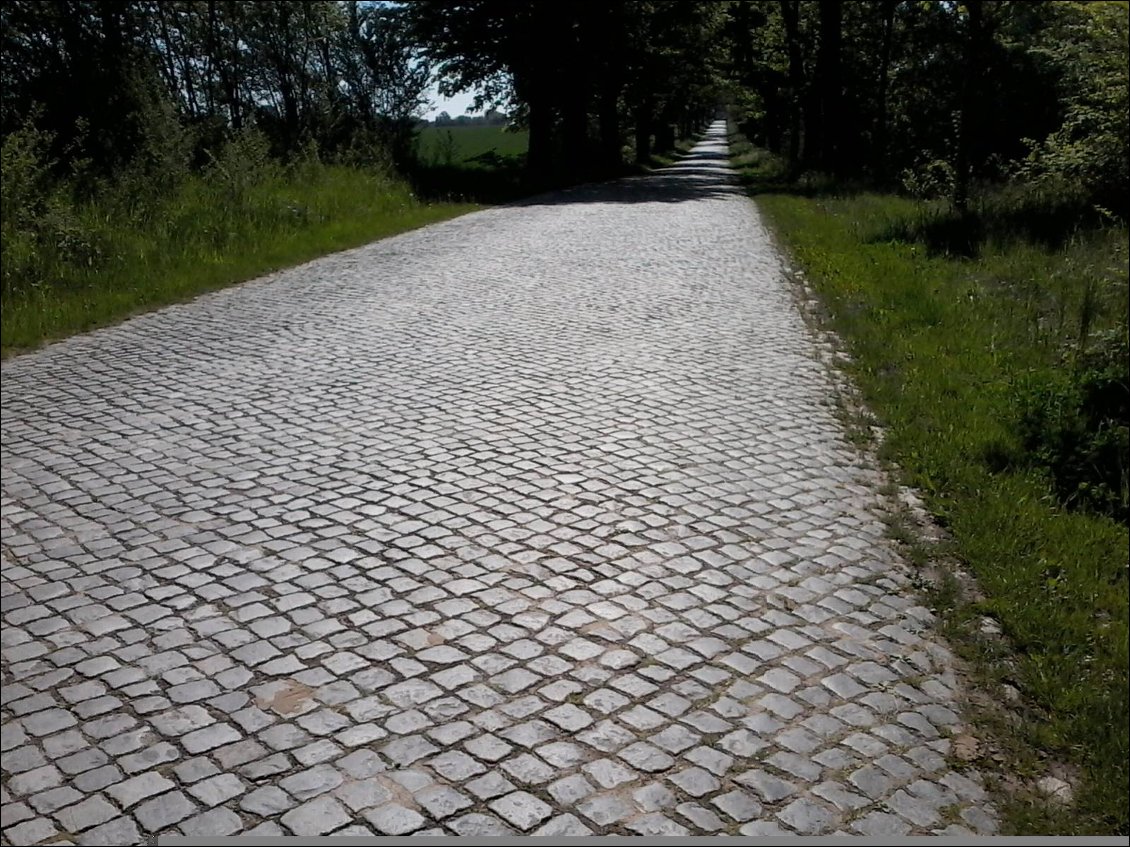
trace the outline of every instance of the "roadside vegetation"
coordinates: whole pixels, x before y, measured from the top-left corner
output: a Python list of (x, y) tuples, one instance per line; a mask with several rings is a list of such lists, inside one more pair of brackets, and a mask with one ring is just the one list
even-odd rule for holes
[[(846, 368), (884, 431), (879, 454), (898, 481), (921, 492), (933, 517), (946, 530), (948, 544), (924, 546), (904, 532), (918, 562), (946, 556), (974, 574), (980, 594), (970, 597), (944, 582), (934, 588), (949, 633), (990, 692), (1016, 692), (1016, 700), (981, 713), (990, 742), (977, 764), (999, 775), (1009, 830), (1022, 833), (1090, 834), (1126, 832), (1128, 767), (1128, 529), (1130, 494), (1127, 231), (1124, 215), (1111, 210), (1119, 173), (1105, 168), (1100, 177), (1086, 158), (1108, 150), (1083, 150), (1067, 129), (1054, 130), (1007, 179), (972, 181), (955, 195), (954, 172), (947, 159), (904, 171), (901, 185), (886, 187), (863, 174), (841, 176), (789, 162), (787, 146), (778, 154), (755, 146), (735, 128), (730, 149), (746, 185), (792, 259), (821, 299), (828, 322), (851, 354)], [(1072, 800), (1064, 805), (1036, 787), (1048, 775), (1070, 783)], [(1003, 649), (978, 635), (985, 626), (1004, 635)], [(1092, 127), (1108, 116), (1090, 114)]]
[(3, 27), (0, 255), (0, 321), (5, 355), (295, 263), (468, 211), (474, 205), (423, 200), (401, 174), (411, 159), (412, 129), (430, 77), (402, 19), (385, 8), (358, 4), (68, 2), (51, 4), (14, 1), (0, 7)]
[[(935, 543), (895, 515), (891, 535), (906, 545), (911, 561), (942, 575), (931, 588), (947, 631), (997, 705), (980, 711), (982, 747), (961, 757), (997, 775), (1008, 831), (1025, 834), (1124, 834), (1128, 832), (1130, 725), (1128, 718), (1128, 561), (1130, 554), (1130, 375), (1127, 231), (1130, 159), (1127, 2), (986, 3), (744, 3), (735, 8), (730, 27), (732, 154), (749, 190), (850, 354), (844, 365), (881, 428), (879, 454), (896, 481), (917, 491), (947, 540)], [(973, 588), (945, 576), (972, 573)]]
[(1128, 625), (1126, 491), (1126, 230), (1114, 228), (1081, 234), (1056, 250), (1006, 236), (985, 245), (976, 257), (933, 256), (925, 243), (893, 234), (915, 229), (941, 212), (907, 198), (873, 193), (809, 196), (774, 182), (772, 158), (761, 156), (743, 168), (759, 206), (824, 303), (831, 324), (852, 354), (848, 370), (885, 432), (880, 455), (896, 469), (901, 482), (923, 492), (928, 507), (954, 541), (952, 551), (976, 577), (985, 598), (952, 612), (964, 618), (995, 618), (1015, 653), (981, 665), (981, 672), (1020, 690), (1024, 702), (1008, 705), (1020, 722), (993, 728), (1015, 733), (1006, 769), (1034, 783), (1063, 762), (1074, 776), (1076, 805), (1069, 811), (1038, 800), (1008, 809), (1014, 829), (1031, 832), (1100, 833), (1124, 827), (1126, 805)]
[(181, 300), (329, 253), (474, 210), (474, 204), (420, 201), (405, 181), (387, 168), (367, 163), (322, 161), (314, 148), (284, 164), (270, 157), (266, 137), (250, 129), (226, 142), (203, 169), (194, 173), (180, 156), (158, 156), (150, 166), (119, 173), (114, 181), (83, 192), (74, 179), (58, 180), (50, 172), (49, 138), (33, 130), (11, 133), (4, 141), (2, 203), (3, 272), (2, 329), (5, 355), (115, 321), (131, 314)]
[(446, 126), (433, 124), (422, 127), (417, 135), (416, 162), (427, 165), (458, 165), (488, 168), (497, 162), (509, 158), (521, 161), (527, 152), (529, 139), (527, 131), (507, 126)]

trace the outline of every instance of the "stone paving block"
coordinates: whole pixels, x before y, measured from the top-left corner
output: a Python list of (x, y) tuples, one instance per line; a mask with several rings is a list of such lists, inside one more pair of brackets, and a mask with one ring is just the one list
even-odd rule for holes
[(180, 824), (180, 830), (188, 837), (220, 837), (233, 835), (243, 830), (243, 823), (239, 815), (226, 808), (216, 808), (190, 818)]
[(823, 806), (806, 799), (797, 799), (791, 803), (778, 813), (778, 817), (790, 827), (803, 835), (817, 835), (825, 833), (832, 828), (837, 819), (836, 815)]
[(474, 805), (473, 801), (464, 795), (447, 786), (433, 786), (415, 794), (413, 799), (433, 817), (437, 820), (442, 820)]
[(10, 792), (17, 797), (32, 795), (57, 786), (63, 782), (63, 776), (57, 768), (52, 765), (46, 764), (31, 770), (23, 771), (9, 780), (7, 787)]
[(352, 816), (342, 804), (332, 797), (320, 796), (301, 805), (281, 816), (280, 821), (284, 827), (296, 835), (303, 836), (320, 836), (344, 826), (353, 820)]
[(189, 794), (205, 807), (217, 806), (243, 794), (246, 790), (244, 785), (238, 777), (232, 774), (220, 774), (195, 783), (186, 790)]
[(716, 791), (721, 787), (721, 783), (710, 773), (702, 768), (692, 767), (680, 771), (668, 777), (668, 780), (690, 796), (697, 797)]
[(473, 794), (481, 799), (488, 799), (512, 791), (516, 786), (500, 774), (493, 772), (488, 772), (480, 777), (473, 779), (465, 784), (467, 789)]
[(752, 789), (764, 802), (773, 804), (797, 792), (797, 787), (791, 783), (780, 779), (763, 770), (755, 769), (735, 777), (737, 782)]
[(599, 826), (606, 826), (633, 816), (637, 813), (635, 807), (621, 796), (615, 793), (603, 793), (593, 795), (576, 804), (576, 810), (583, 816)]
[(521, 754), (505, 761), (500, 765), (501, 769), (507, 773), (509, 777), (518, 783), (529, 786), (536, 786), (547, 782), (553, 778), (556, 773), (555, 769), (537, 757), (529, 754)]
[(663, 815), (658, 813), (650, 813), (633, 819), (626, 824), (626, 828), (641, 836), (681, 836), (691, 834), (688, 829)]
[(75, 803), (83, 798), (82, 793), (69, 786), (62, 786), (42, 792), (31, 797), (28, 802), (39, 814), (46, 814), (68, 805)]
[(746, 822), (759, 816), (762, 812), (762, 806), (750, 793), (739, 790), (735, 790), (714, 798), (711, 803), (735, 821)]
[(140, 843), (141, 835), (134, 821), (125, 816), (121, 816), (79, 834), (77, 841), (82, 845), (105, 845), (105, 847), (117, 847), (121, 845), (136, 844)]
[(243, 738), (240, 732), (230, 725), (224, 724), (215, 724), (210, 726), (190, 732), (180, 738), (180, 743), (188, 753), (194, 755), (212, 750), (223, 745), (239, 741)]
[(873, 837), (894, 837), (908, 834), (911, 830), (911, 826), (904, 820), (894, 815), (880, 811), (873, 811), (851, 823), (851, 830), (861, 835)]
[(149, 797), (174, 789), (176, 784), (159, 773), (149, 772), (113, 785), (105, 792), (123, 808), (128, 808)]
[(343, 774), (332, 766), (323, 764), (307, 768), (284, 778), (278, 782), (279, 787), (283, 789), (299, 800), (305, 800), (334, 789), (343, 782), (344, 778)]
[(651, 773), (665, 771), (674, 765), (675, 761), (672, 757), (655, 747), (644, 742), (637, 742), (618, 752), (618, 756), (636, 770)]
[(26, 821), (10, 828), (5, 833), (6, 838), (12, 845), (31, 845), (38, 844), (51, 838), (57, 834), (58, 830), (48, 819), (41, 817)]
[(581, 837), (593, 835), (593, 830), (572, 814), (563, 814), (553, 818), (532, 833), (533, 835), (544, 836), (573, 837)]
[(508, 826), (495, 816), (478, 813), (473, 813), (451, 820), (447, 826), (458, 835), (473, 837), (489, 837), (508, 836), (516, 834), (514, 829)]
[(125, 779), (124, 775), (120, 769), (113, 765), (105, 765), (91, 770), (85, 771), (71, 778), (71, 784), (80, 791), (91, 793), (119, 783)]
[(119, 815), (118, 810), (103, 798), (96, 795), (88, 797), (80, 802), (55, 811), (54, 816), (64, 831), (76, 833), (98, 826), (114, 819)]
[(423, 827), (426, 821), (418, 812), (395, 803), (390, 803), (364, 812), (365, 819), (380, 833), (384, 835), (405, 835), (413, 832)]
[(145, 801), (132, 810), (132, 814), (144, 830), (151, 833), (165, 830), (196, 812), (197, 808), (186, 795), (179, 791), (171, 791)]
[(499, 817), (519, 830), (525, 831), (530, 829), (548, 817), (552, 814), (552, 807), (525, 791), (516, 791), (499, 798), (489, 803), (490, 809), (496, 813)]
[(6, 796), (3, 800), (0, 810), (0, 826), (5, 827), (13, 826), (22, 822), (36, 817), (36, 813), (26, 804), (12, 802), (10, 798)]
[(245, 795), (239, 802), (239, 808), (261, 817), (270, 817), (288, 810), (294, 807), (295, 803), (291, 796), (281, 789), (275, 786), (264, 786)]

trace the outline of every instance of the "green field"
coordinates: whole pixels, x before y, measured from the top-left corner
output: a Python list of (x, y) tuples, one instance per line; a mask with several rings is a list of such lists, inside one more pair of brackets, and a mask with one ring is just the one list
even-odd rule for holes
[(497, 158), (519, 156), (526, 153), (528, 144), (528, 134), (525, 130), (514, 132), (498, 126), (454, 126), (446, 127), (426, 126), (420, 131), (417, 142), (417, 154), (423, 163), (430, 165), (457, 165), (473, 167), (491, 167), (497, 164)]

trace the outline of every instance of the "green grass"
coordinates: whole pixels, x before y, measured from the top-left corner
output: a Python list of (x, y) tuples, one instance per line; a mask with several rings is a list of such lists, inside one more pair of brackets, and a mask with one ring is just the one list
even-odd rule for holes
[[(940, 591), (950, 634), (985, 682), (1006, 680), (1021, 690), (1022, 702), (1003, 716), (984, 713), (1004, 754), (1003, 776), (1029, 780), (1045, 775), (1056, 762), (1077, 775), (1075, 807), (1064, 810), (1016, 791), (1005, 805), (1007, 827), (1020, 833), (1125, 834), (1128, 828), (1127, 579), (1128, 537), (1126, 525), (1106, 516), (1065, 509), (1054, 495), (1046, 473), (1020, 462), (1000, 462), (999, 455), (1016, 455), (1018, 411), (1028, 383), (1060, 376), (1068, 352), (1103, 331), (1126, 332), (1126, 229), (1078, 231), (1054, 248), (1025, 238), (994, 237), (979, 244), (970, 258), (948, 256), (892, 234), (914, 230), (917, 222), (936, 214), (901, 196), (836, 191), (828, 184), (784, 185), (772, 160), (739, 138), (732, 149), (748, 186), (777, 235), (821, 297), (830, 322), (853, 355), (848, 370), (886, 432), (881, 454), (907, 483), (923, 493), (929, 509), (952, 537), (952, 551), (974, 575), (986, 599), (972, 606)], [(1002, 656), (961, 637), (962, 624), (983, 614), (999, 620), (1011, 649)]]
[(515, 157), (525, 155), (528, 147), (528, 131), (508, 131), (505, 127), (487, 126), (456, 126), (446, 127), (426, 126), (421, 129), (417, 139), (417, 155), (422, 161), (434, 164), (490, 167), (495, 158)]
[(471, 211), (477, 207), (463, 203), (424, 203), (415, 198), (404, 183), (373, 171), (314, 162), (287, 171), (270, 167), (230, 168), (228, 180), (191, 175), (175, 186), (170, 196), (150, 199), (148, 208), (124, 207), (122, 195), (67, 207), (55, 214), (62, 222), (42, 224), (39, 236), (4, 227), (4, 285), (0, 318), (4, 356), (180, 300), (334, 252)]

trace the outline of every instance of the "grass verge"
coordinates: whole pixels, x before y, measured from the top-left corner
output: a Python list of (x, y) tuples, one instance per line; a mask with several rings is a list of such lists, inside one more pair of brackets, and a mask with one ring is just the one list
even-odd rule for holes
[(478, 208), (469, 203), (425, 203), (416, 199), (405, 184), (378, 171), (314, 162), (290, 169), (257, 168), (184, 178), (164, 197), (152, 196), (145, 208), (122, 208), (121, 194), (106, 202), (58, 203), (24, 230), (5, 228), (3, 257), (5, 281), (0, 319), (4, 357), (36, 347), (40, 344), (122, 320), (132, 314), (182, 300), (330, 253), (459, 215)]
[[(916, 201), (889, 195), (836, 191), (834, 185), (785, 185), (771, 159), (740, 138), (731, 138), (733, 158), (768, 222), (821, 298), (829, 324), (852, 354), (847, 371), (885, 430), (880, 455), (915, 490), (950, 539), (943, 551), (915, 550), (921, 561), (942, 552), (974, 575), (981, 595), (972, 601), (943, 580), (934, 591), (947, 634), (988, 688), (1019, 692), (1006, 708), (979, 712), (995, 749), (977, 764), (997, 773), (1014, 788), (1028, 788), (1047, 775), (1065, 776), (1073, 786), (1073, 802), (1065, 807), (1027, 790), (1010, 791), (1003, 808), (1007, 830), (1018, 833), (1125, 834), (1128, 828), (1128, 536), (1126, 524), (1102, 513), (1065, 506), (1045, 468), (1025, 459), (1021, 421), (1030, 386), (1062, 380), (1081, 358), (1067, 355), (1103, 334), (1126, 335), (1126, 229), (1077, 231), (1056, 245), (998, 233), (961, 258), (891, 233), (913, 231), (924, 210)], [(988, 619), (1001, 629), (1007, 649), (968, 635)]]

